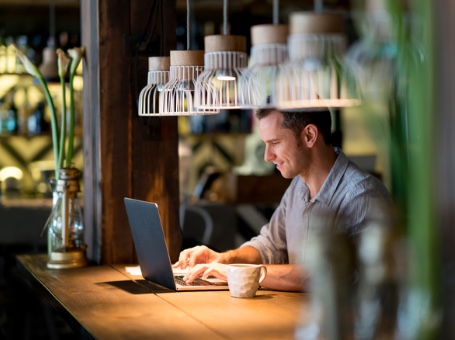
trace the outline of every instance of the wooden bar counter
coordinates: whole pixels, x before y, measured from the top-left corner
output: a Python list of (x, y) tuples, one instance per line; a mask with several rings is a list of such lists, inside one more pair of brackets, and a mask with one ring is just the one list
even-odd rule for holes
[(308, 295), (297, 293), (259, 290), (256, 297), (251, 299), (239, 299), (230, 297), (229, 291), (175, 292), (149, 282), (138, 276), (130, 276), (122, 265), (97, 265), (74, 269), (54, 270), (46, 268), (47, 255), (19, 255), (17, 263), (23, 275), (47, 300), (82, 338), (111, 339), (136, 339), (141, 338), (164, 339), (178, 338), (189, 339), (294, 339), (297, 325), (308, 305)]

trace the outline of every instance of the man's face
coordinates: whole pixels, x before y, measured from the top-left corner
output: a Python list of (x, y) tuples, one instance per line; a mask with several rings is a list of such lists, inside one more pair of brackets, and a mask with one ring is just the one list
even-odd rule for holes
[(295, 137), (292, 130), (282, 127), (282, 123), (283, 117), (281, 113), (274, 111), (267, 116), (259, 120), (259, 127), (260, 135), (266, 146), (264, 157), (265, 161), (269, 162), (269, 161), (273, 162), (284, 178), (292, 178), (303, 173), (308, 165), (308, 149), (300, 143), (300, 140)]

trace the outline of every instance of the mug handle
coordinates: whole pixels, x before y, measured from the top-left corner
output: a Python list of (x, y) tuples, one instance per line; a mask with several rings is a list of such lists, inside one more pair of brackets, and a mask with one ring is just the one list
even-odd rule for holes
[(265, 266), (261, 266), (261, 275), (259, 279), (259, 284), (264, 280), (267, 274), (267, 268)]

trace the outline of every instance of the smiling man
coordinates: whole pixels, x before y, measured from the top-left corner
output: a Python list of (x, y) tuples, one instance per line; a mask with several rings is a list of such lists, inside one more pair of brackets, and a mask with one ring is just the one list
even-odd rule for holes
[(335, 227), (355, 239), (368, 224), (373, 215), (388, 215), (391, 202), (391, 198), (386, 188), (378, 179), (367, 172), (360, 169), (346, 157), (342, 151), (331, 144), (331, 116), (329, 111), (305, 112), (282, 112), (275, 109), (262, 109), (255, 114), (258, 119), (261, 138), (266, 145), (264, 159), (275, 164), (283, 177), (293, 179), (269, 222), (261, 228), (260, 234), (236, 249), (220, 253), (214, 251), (205, 246), (200, 246), (183, 250), (175, 267), (185, 268), (192, 267), (185, 279), (189, 282), (200, 276), (206, 277), (210, 274), (226, 279), (226, 271), (222, 264), (235, 263), (260, 263), (267, 264), (267, 275), (261, 285), (267, 288), (279, 290), (298, 291), (306, 290), (309, 278), (305, 265), (306, 250), (311, 236), (321, 228), (320, 217), (329, 215), (333, 224), (324, 227)]

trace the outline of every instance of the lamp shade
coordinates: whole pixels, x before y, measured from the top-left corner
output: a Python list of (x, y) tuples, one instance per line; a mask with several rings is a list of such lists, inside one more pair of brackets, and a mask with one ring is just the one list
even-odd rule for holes
[[(346, 64), (355, 78), (364, 103), (371, 102), (375, 102), (388, 103), (389, 99), (393, 97), (393, 92), (396, 91), (396, 80), (397, 60), (399, 51), (397, 34), (393, 28), (393, 19), (391, 14), (384, 9), (385, 4), (384, 1), (374, 1), (368, 0), (365, 4), (366, 11), (356, 12), (353, 13), (353, 18), (359, 33), (359, 39), (352, 44), (346, 54)], [(408, 49), (407, 53), (413, 53)], [(421, 52), (416, 51), (418, 55)]]
[(259, 107), (276, 107), (276, 87), (279, 68), (281, 64), (287, 61), (288, 55), (287, 43), (288, 29), (288, 25), (276, 24), (264, 24), (262, 25), (256, 25), (251, 27), (251, 41), (252, 45), (251, 50), (250, 66), (251, 76), (251, 86), (257, 87), (259, 98)]
[(159, 115), (159, 95), (164, 86), (169, 80), (170, 57), (149, 57), (149, 67), (147, 84), (141, 91), (139, 97), (138, 114), (141, 116)]
[(45, 79), (49, 81), (59, 81), (57, 53), (56, 52), (56, 48), (52, 47), (45, 47), (43, 50), (43, 60), (39, 67), (40, 72)]
[(226, 35), (212, 35), (205, 37), (204, 71), (198, 77), (196, 83), (195, 104), (198, 109), (244, 109), (257, 107), (259, 103), (259, 96), (256, 88), (249, 86), (249, 71), (247, 67), (246, 40), (244, 36)]
[(312, 110), (353, 106), (360, 103), (358, 92), (353, 78), (347, 74), (343, 62), (344, 53), (346, 49), (346, 38), (343, 32), (343, 18), (340, 13), (330, 12), (296, 12), (290, 14), (290, 33), (288, 40), (289, 61), (280, 68), (276, 90), (276, 100), (278, 108), (284, 110)]
[(219, 109), (212, 108), (202, 109), (196, 109), (195, 104), (194, 97), (197, 77), (204, 71), (204, 50), (196, 50), (190, 51), (170, 51), (170, 65), (169, 82), (165, 84), (160, 92), (159, 110), (160, 115), (175, 116), (207, 115), (219, 113)]

